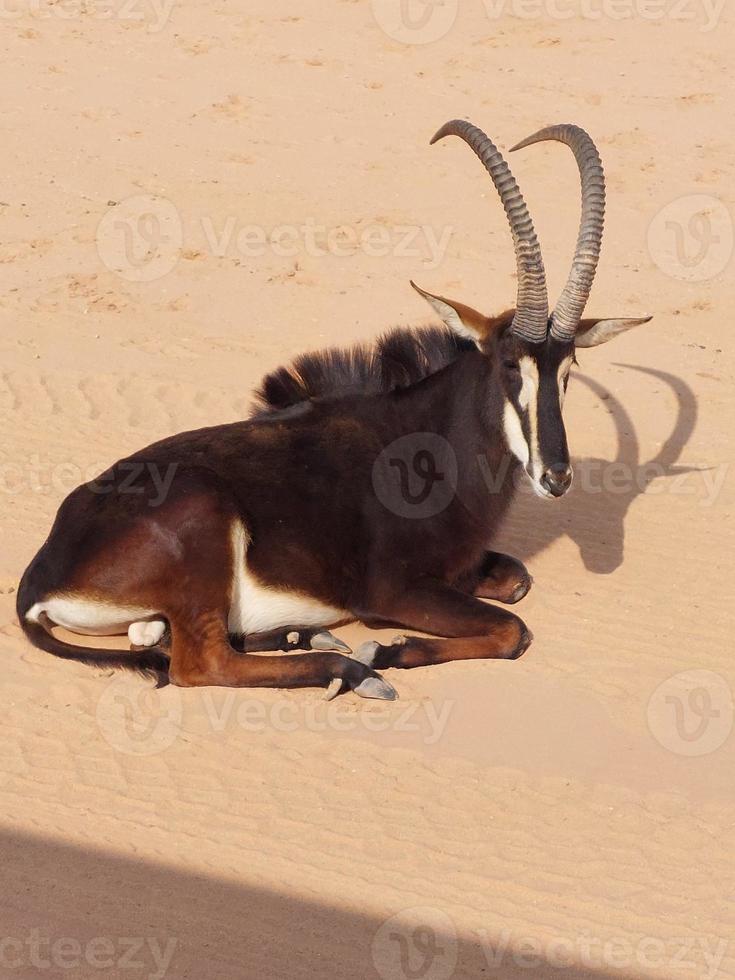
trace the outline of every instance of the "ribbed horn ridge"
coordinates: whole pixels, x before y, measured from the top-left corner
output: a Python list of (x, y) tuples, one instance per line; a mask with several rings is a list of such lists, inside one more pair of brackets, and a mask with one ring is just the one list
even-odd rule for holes
[(516, 334), (531, 342), (540, 342), (545, 339), (548, 327), (548, 299), (544, 267), (540, 248), (526, 204), (515, 180), (502, 156), (490, 139), (478, 128), (464, 120), (452, 120), (441, 127), (431, 140), (431, 145), (448, 135), (456, 135), (465, 141), (476, 154), (487, 170), (498, 192), (509, 222), (514, 244), (518, 278), (516, 310), (511, 329)]
[(545, 128), (512, 147), (511, 152), (541, 141), (554, 140), (564, 143), (572, 149), (580, 171), (582, 207), (578, 237), (572, 266), (567, 282), (552, 314), (551, 335), (561, 341), (567, 342), (573, 339), (589, 297), (599, 258), (604, 222), (605, 200), (605, 183), (603, 167), (597, 148), (591, 138), (583, 129), (571, 124), (563, 124)]

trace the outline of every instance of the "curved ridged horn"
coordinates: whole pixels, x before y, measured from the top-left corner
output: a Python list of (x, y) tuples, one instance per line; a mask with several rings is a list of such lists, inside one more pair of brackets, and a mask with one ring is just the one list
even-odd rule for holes
[(509, 222), (514, 244), (518, 278), (516, 310), (511, 329), (516, 334), (531, 342), (540, 342), (545, 339), (548, 327), (548, 299), (544, 267), (540, 248), (526, 204), (515, 180), (502, 156), (490, 139), (480, 129), (465, 121), (453, 120), (441, 127), (431, 140), (431, 145), (448, 135), (456, 135), (465, 141), (476, 154), (487, 170), (498, 192)]
[(554, 140), (564, 143), (572, 149), (580, 171), (582, 204), (580, 224), (574, 258), (567, 282), (552, 314), (551, 333), (558, 340), (568, 342), (573, 339), (590, 293), (598, 262), (604, 223), (605, 199), (605, 182), (602, 164), (597, 148), (589, 135), (582, 128), (569, 124), (546, 127), (513, 147), (511, 152), (541, 141)]

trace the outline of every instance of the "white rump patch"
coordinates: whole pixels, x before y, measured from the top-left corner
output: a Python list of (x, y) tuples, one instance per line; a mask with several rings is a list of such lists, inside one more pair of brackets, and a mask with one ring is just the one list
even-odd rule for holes
[[(26, 615), (26, 619), (37, 623), (43, 614), (56, 625), (82, 635), (125, 635), (132, 623), (155, 616), (156, 611), (139, 607), (126, 607), (70, 596), (56, 596), (34, 604)], [(152, 626), (152, 622), (137, 625)]]
[(325, 605), (318, 600), (300, 593), (272, 588), (259, 582), (247, 568), (247, 549), (251, 541), (241, 521), (235, 521), (232, 526), (231, 535), (233, 554), (233, 575), (228, 623), (229, 632), (237, 634), (252, 634), (289, 626), (328, 627), (342, 620), (352, 618), (348, 611)]

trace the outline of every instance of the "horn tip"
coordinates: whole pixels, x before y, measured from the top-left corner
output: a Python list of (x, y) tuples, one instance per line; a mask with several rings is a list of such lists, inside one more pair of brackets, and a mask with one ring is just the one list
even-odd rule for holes
[(432, 145), (448, 135), (457, 135), (457, 127), (466, 126), (471, 125), (464, 120), (454, 119), (447, 122), (437, 130), (433, 137), (429, 140), (429, 145)]

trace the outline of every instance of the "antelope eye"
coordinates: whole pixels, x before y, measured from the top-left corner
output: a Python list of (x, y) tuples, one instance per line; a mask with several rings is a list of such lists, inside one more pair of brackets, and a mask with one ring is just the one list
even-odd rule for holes
[(520, 364), (516, 361), (510, 360), (506, 360), (503, 362), (505, 368), (510, 371), (515, 372), (520, 372)]

